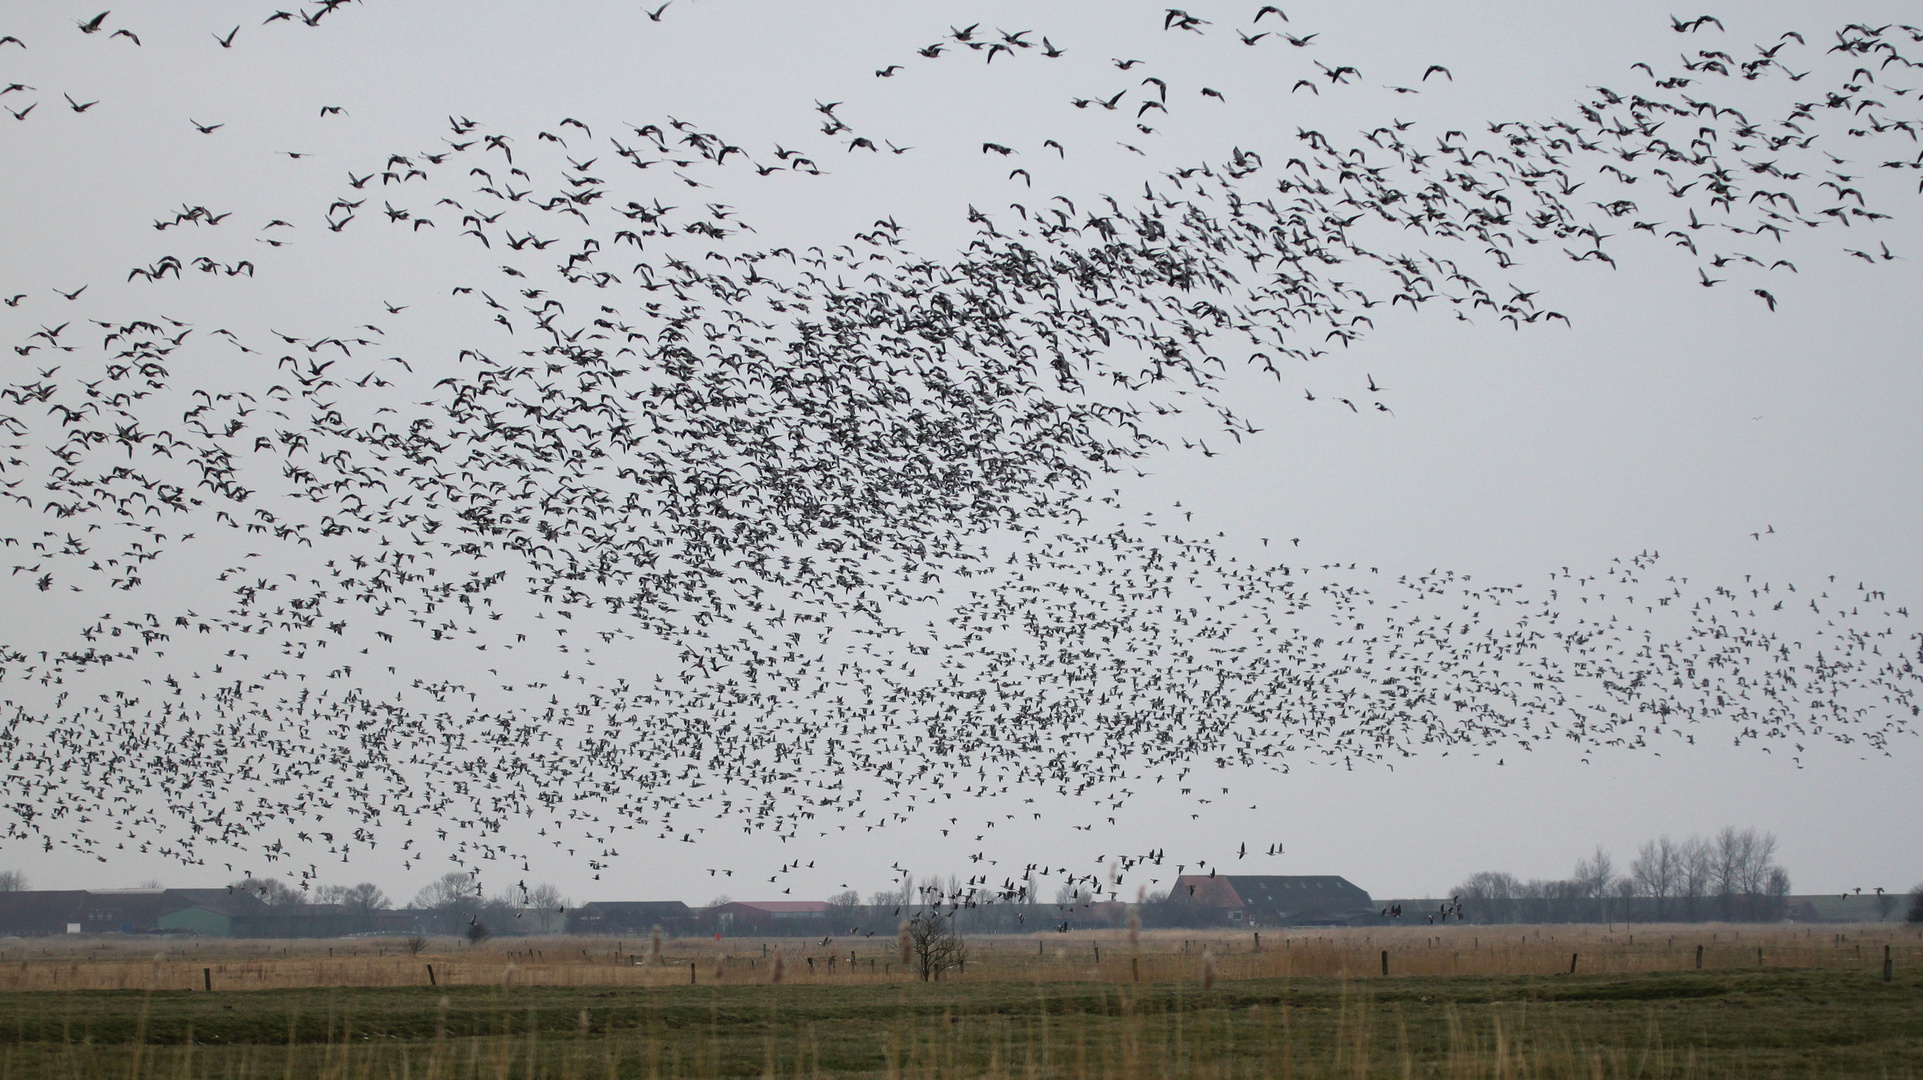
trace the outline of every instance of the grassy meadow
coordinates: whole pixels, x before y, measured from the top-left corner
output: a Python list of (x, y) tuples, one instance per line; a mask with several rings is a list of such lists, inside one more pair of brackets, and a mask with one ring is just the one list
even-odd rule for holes
[[(1923, 1074), (1923, 938), (1912, 927), (1455, 927), (1264, 932), (1259, 950), (1252, 935), (1122, 931), (975, 939), (967, 968), (930, 983), (902, 969), (892, 940), (668, 940), (657, 961), (647, 940), (546, 938), (468, 945), (439, 940), (415, 956), (388, 939), (325, 942), (21, 939), (0, 942), (0, 1077), (462, 1078), (719, 1077), (1055, 1078), (1326, 1077), (1915, 1077)], [(1884, 945), (1890, 945), (1894, 979), (1883, 980)]]

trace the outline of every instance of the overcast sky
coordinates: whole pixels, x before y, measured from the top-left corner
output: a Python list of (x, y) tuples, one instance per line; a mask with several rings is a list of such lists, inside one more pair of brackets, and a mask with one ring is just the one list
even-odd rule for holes
[[(0, 118), (0, 294), (26, 296), (0, 316), (9, 343), (62, 321), (163, 312), (201, 328), (314, 336), (377, 322), (429, 381), (478, 314), (447, 293), (501, 253), (457, 246), (454, 228), (380, 231), (373, 187), (357, 228), (330, 234), (322, 208), (390, 154), (432, 150), (465, 115), (537, 152), (536, 131), (561, 132), (571, 155), (613, 157), (605, 137), (672, 116), (721, 133), (770, 164), (777, 145), (808, 151), (826, 175), (750, 174), (695, 197), (737, 206), (768, 244), (832, 246), (890, 214), (916, 253), (949, 258), (974, 234), (966, 213), (1065, 193), (1086, 202), (1243, 147), (1284, 161), (1305, 126), (1348, 140), (1391, 120), (1479, 132), (1491, 121), (1572, 116), (1591, 86), (1630, 86), (1633, 64), (1709, 47), (1747, 58), (1791, 29), (1808, 36), (1812, 64), (1842, 24), (1914, 17), (1904, 4), (1716, 3), (1686, 13), (1656, 4), (1287, 4), (1258, 29), (1316, 37), (1298, 48), (1279, 36), (1240, 45), (1258, 4), (1190, 0), (1202, 35), (1164, 30), (1164, 5), (1124, 3), (812, 3), (673, 0), (653, 21), (642, 3), (411, 5), (365, 0), (308, 27), (249, 2), (119, 3), (94, 35), (75, 28), (96, 11), (52, 2), (0, 13), (0, 83), (30, 86), (0, 99), (25, 119)], [(1381, 315), (1373, 332), (1280, 384), (1239, 372), (1238, 408), (1261, 433), (1213, 443), (1214, 457), (1169, 450), (1118, 482), (1127, 520), (1151, 511), (1248, 559), (1289, 538), (1289, 558), (1381, 568), (1385, 578), (1443, 567), (1487, 582), (1540, 583), (1553, 571), (1600, 572), (1615, 558), (1660, 551), (1662, 573), (1718, 582), (1848, 579), (1910, 606), (1923, 599), (1916, 466), (1923, 456), (1915, 307), (1923, 265), (1918, 195), (1873, 166), (1917, 151), (1894, 136), (1852, 167), (1895, 220), (1795, 236), (1770, 252), (1799, 270), (1704, 289), (1697, 258), (1641, 237), (1617, 242), (1618, 270), (1533, 251), (1508, 279), (1569, 318), (1524, 329), (1432, 311)], [(1923, 877), (1917, 745), (1903, 736), (1886, 753), (1817, 739), (1799, 758), (1715, 731), (1653, 751), (1543, 745), (1345, 765), (1306, 755), (1277, 770), (1199, 767), (1184, 785), (1230, 790), (1204, 807), (1151, 782), (1117, 810), (1023, 789), (961, 811), (918, 814), (882, 833), (824, 812), (813, 835), (786, 844), (717, 824), (695, 846), (624, 834), (606, 869), (525, 836), (532, 862), (502, 877), (554, 881), (572, 900), (812, 897), (888, 886), (898, 863), (921, 873), (977, 873), (985, 850), (996, 880), (1032, 861), (1086, 872), (1099, 856), (1164, 848), (1171, 863), (1228, 860), (1236, 871), (1343, 875), (1378, 897), (1435, 895), (1480, 869), (1557, 877), (1598, 844), (1626, 865), (1641, 840), (1749, 826), (1774, 831), (1797, 892), (1910, 886)], [(120, 848), (94, 855), (12, 841), (1, 858), (44, 888), (220, 884), (234, 867), (281, 873), (250, 850), (192, 868)], [(0, 580), (7, 644), (24, 649), (127, 601), (38, 592), (19, 574)], [(402, 900), (450, 864), (402, 860), (400, 835), (319, 876), (342, 884), (371, 878)], [(192, 601), (235, 552), (215, 548), (155, 567), (142, 611)], [(915, 52), (971, 23), (1047, 38), (1064, 56)], [(256, 274), (127, 282), (127, 268), (205, 251), (225, 262), (251, 257)], [(1129, 116), (1069, 104), (1126, 90), (1139, 102), (1144, 71), (1169, 83), (1169, 112), (1140, 133)], [(636, 642), (599, 649), (599, 667), (644, 680), (663, 668), (659, 648)], [(907, 151), (870, 154), (819, 134), (819, 102), (864, 135)], [(401, 642), (382, 661), (442, 673), (473, 662)], [(194, 204), (234, 213), (233, 224), (156, 232), (153, 222)], [(580, 670), (579, 654), (518, 658), (529, 679)], [(1717, 14), (1727, 32), (1677, 35), (1671, 15)], [(0, 508), (7, 535), (38, 535), (38, 513)], [(43, 355), (6, 356), (8, 384), (30, 381)], [(1785, 102), (1794, 89), (1729, 86), (1730, 97)], [(1361, 81), (1331, 85), (1315, 62), (1359, 67)], [(1386, 402), (1394, 411), (1357, 413), (1332, 403), (1342, 396)], [(1862, 260), (1845, 251), (1885, 243), (1895, 259)], [(1287, 855), (1234, 862), (1239, 843)], [(556, 127), (565, 116), (592, 127), (599, 141)], [(1750, 293), (1766, 279), (1776, 311)], [(987, 842), (967, 824), (999, 821)], [(816, 868), (777, 876), (796, 857)]]

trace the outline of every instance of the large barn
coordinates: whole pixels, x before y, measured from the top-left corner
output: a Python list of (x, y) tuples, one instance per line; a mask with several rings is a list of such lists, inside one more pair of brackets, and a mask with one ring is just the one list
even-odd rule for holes
[(1178, 877), (1167, 899), (1170, 904), (1209, 909), (1231, 924), (1251, 926), (1275, 926), (1333, 924), (1374, 912), (1374, 905), (1368, 892), (1338, 876), (1217, 875), (1185, 875)]
[(681, 901), (596, 901), (566, 912), (566, 933), (579, 934), (647, 936), (658, 925), (667, 936), (700, 935), (704, 929), (698, 914)]

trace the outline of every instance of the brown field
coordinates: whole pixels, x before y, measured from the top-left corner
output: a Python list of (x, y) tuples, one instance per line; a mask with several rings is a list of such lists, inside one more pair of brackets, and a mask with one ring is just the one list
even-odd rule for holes
[[(1621, 926), (1473, 926), (1271, 930), (1252, 932), (1142, 931), (1133, 947), (1126, 929), (975, 938), (966, 970), (944, 974), (944, 982), (1175, 982), (1200, 980), (1206, 952), (1221, 980), (1381, 978), (1385, 951), (1389, 977), (1569, 975), (1625, 974), (1695, 971), (1700, 945), (1703, 970), (1833, 969), (1881, 972), (1886, 944), (1897, 968), (1923, 967), (1923, 928), (1892, 924), (1828, 925), (1678, 924)], [(281, 941), (103, 935), (78, 938), (0, 939), (0, 991), (139, 990), (222, 991), (429, 986), (444, 986), (628, 987), (750, 984), (770, 981), (774, 957), (782, 956), (783, 983), (850, 985), (918, 981), (900, 963), (890, 936), (820, 939), (786, 938), (668, 939), (652, 964), (648, 939), (551, 937), (493, 939), (476, 948), (453, 938), (432, 939), (420, 956), (409, 955), (396, 937)]]

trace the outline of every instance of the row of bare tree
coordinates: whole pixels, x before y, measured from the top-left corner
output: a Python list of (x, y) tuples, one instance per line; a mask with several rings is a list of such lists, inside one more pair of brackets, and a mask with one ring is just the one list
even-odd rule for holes
[(1454, 889), (1465, 920), (1478, 922), (1711, 921), (1775, 921), (1784, 917), (1791, 886), (1789, 874), (1775, 862), (1777, 840), (1772, 833), (1726, 827), (1712, 837), (1693, 836), (1678, 842), (1666, 836), (1644, 843), (1626, 872), (1619, 873), (1610, 854), (1599, 847), (1590, 856), (1579, 860), (1570, 878), (1523, 881), (1507, 873), (1490, 871), (1474, 874)]

